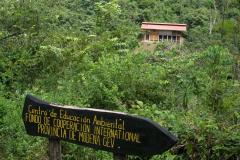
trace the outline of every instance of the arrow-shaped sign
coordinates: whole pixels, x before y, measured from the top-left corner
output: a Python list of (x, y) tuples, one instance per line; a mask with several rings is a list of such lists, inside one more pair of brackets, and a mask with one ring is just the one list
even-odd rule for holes
[(148, 119), (123, 113), (97, 109), (83, 108), (68, 106), (61, 106), (44, 102), (32, 96), (27, 95), (25, 101), (22, 116), (27, 133), (34, 136), (40, 136), (59, 139), (86, 146), (93, 148), (122, 154), (133, 155), (149, 155), (159, 154), (171, 148), (178, 140), (169, 132), (154, 122)]

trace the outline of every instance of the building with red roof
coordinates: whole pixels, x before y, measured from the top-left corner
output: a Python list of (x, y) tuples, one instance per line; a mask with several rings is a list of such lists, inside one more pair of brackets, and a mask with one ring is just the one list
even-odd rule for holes
[(161, 42), (165, 41), (177, 43), (182, 44), (184, 40), (183, 35), (183, 33), (187, 31), (187, 26), (186, 24), (170, 23), (164, 23), (146, 22), (142, 22), (141, 29), (144, 34), (142, 38), (142, 41), (145, 42)]

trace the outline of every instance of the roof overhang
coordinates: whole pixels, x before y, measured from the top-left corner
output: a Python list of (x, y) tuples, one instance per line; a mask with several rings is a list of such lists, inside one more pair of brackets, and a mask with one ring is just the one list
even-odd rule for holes
[(141, 29), (144, 30), (158, 30), (173, 31), (180, 31), (182, 32), (187, 31), (187, 26), (186, 24), (170, 23), (162, 23), (146, 22), (142, 22)]

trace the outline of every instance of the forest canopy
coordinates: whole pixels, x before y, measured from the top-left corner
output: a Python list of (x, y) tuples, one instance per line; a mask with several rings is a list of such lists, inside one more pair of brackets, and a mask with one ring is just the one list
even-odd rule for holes
[[(240, 45), (240, 0), (234, 0), (109, 0), (57, 0), (53, 1), (45, 0), (0, 0), (0, 9), (0, 159), (47, 159), (48, 154), (46, 149), (48, 144), (47, 139), (43, 138), (32, 137), (26, 134), (21, 116), (25, 95), (30, 93), (50, 102), (66, 105), (114, 110), (140, 115), (154, 120), (177, 136), (179, 141), (173, 148), (164, 154), (151, 157), (140, 157), (144, 159), (156, 160), (165, 159), (217, 159), (236, 160), (240, 158)], [(144, 50), (139, 42), (141, 34), (140, 24), (145, 21), (154, 22), (187, 23), (187, 31), (184, 35), (185, 41), (183, 45), (173, 47), (168, 43), (158, 43), (157, 48), (153, 51)], [(108, 160), (112, 159), (112, 154), (64, 142), (62, 142), (62, 156), (64, 160)], [(141, 158), (132, 156), (128, 159), (136, 160)]]

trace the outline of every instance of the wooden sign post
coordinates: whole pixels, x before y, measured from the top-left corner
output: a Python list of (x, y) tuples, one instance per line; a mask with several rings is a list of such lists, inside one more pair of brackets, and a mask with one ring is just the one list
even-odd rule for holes
[(62, 160), (61, 155), (61, 148), (60, 141), (59, 139), (55, 139), (49, 138), (49, 159), (52, 160)]
[[(131, 115), (123, 113), (97, 109), (81, 108), (70, 106), (63, 106), (47, 103), (27, 94), (25, 101), (22, 116), (26, 131), (29, 135), (36, 136), (48, 137), (50, 141), (50, 159), (62, 159), (55, 154), (61, 155), (61, 148), (57, 146), (61, 139), (62, 140), (77, 144), (86, 146), (97, 149), (113, 152), (116, 160), (125, 160), (127, 155), (149, 156), (157, 154), (160, 154), (169, 149), (177, 142), (177, 139), (169, 132), (156, 123), (146, 118)], [(53, 147), (55, 153), (51, 153), (53, 151)], [(56, 157), (58, 158), (51, 158)]]

